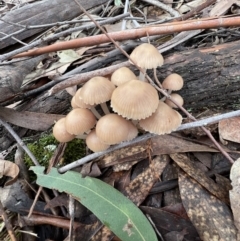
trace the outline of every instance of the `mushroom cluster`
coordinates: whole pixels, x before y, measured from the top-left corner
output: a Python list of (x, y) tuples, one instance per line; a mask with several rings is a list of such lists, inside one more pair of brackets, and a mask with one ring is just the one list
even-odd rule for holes
[[(53, 134), (59, 142), (68, 142), (75, 138), (86, 138), (86, 143), (89, 149), (95, 152), (102, 151), (108, 148), (112, 145), (131, 140), (138, 135), (138, 127), (146, 131), (160, 135), (170, 133), (178, 128), (182, 120), (182, 116), (175, 110), (171, 108), (177, 108), (169, 99), (165, 100), (165, 104), (159, 97), (157, 90), (150, 84), (145, 81), (145, 77), (146, 69), (152, 69), (156, 74), (156, 67), (163, 65), (163, 57), (153, 45), (149, 44), (143, 44), (135, 48), (130, 56), (133, 61), (143, 70), (138, 78), (129, 68), (123, 67), (117, 70), (112, 74), (111, 79), (99, 76), (94, 77), (87, 82), (79, 89), (73, 97), (71, 103), (72, 109), (65, 118), (59, 119), (53, 128)], [(179, 90), (183, 85), (183, 80), (181, 76), (176, 74), (170, 74), (162, 83), (162, 87), (169, 92)], [(184, 104), (182, 99), (178, 94), (174, 93), (170, 96), (180, 105)], [(97, 105), (101, 106), (104, 115), (102, 116), (96, 109)], [(107, 101), (110, 101), (111, 111), (107, 105)]]

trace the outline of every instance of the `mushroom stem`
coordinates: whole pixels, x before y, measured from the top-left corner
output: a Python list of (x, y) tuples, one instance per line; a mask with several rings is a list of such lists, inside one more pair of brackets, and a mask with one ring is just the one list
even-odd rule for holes
[(106, 104), (106, 102), (100, 104), (102, 109), (105, 114), (110, 114), (110, 112)]
[(81, 139), (86, 139), (87, 135), (85, 134), (80, 134), (82, 135), (78, 135), (74, 138)]
[(156, 71), (156, 68), (153, 68), (154, 76), (154, 78), (159, 87), (163, 89), (162, 85), (158, 79)]
[(101, 116), (93, 106), (90, 110), (91, 110), (91, 111), (98, 120), (99, 118), (100, 120)]
[(144, 68), (143, 67), (141, 72), (140, 70), (139, 77), (138, 76), (139, 80), (146, 82), (145, 77), (146, 73), (146, 69)]
[[(172, 92), (172, 90), (165, 90), (169, 96)], [(164, 98), (163, 96), (160, 100), (164, 102), (167, 98), (165, 95)], [(164, 90), (164, 89), (163, 88), (163, 90)]]

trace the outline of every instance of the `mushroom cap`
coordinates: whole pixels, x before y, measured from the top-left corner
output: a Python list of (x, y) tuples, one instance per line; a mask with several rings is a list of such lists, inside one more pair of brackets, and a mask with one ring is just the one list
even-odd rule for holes
[(175, 130), (180, 126), (182, 121), (182, 117), (178, 112), (174, 110), (163, 102), (159, 100), (159, 104), (157, 110), (153, 115), (148, 118), (139, 121), (139, 125), (145, 130), (151, 133), (157, 134), (159, 135), (166, 134), (170, 133)]
[(100, 140), (105, 143), (111, 145), (119, 143), (123, 141), (127, 141), (131, 140), (137, 136), (138, 132), (137, 128), (129, 121), (120, 116), (116, 114), (108, 114), (99, 119), (97, 123), (96, 128), (96, 133)]
[(112, 93), (115, 88), (114, 84), (111, 82), (106, 78), (99, 76), (97, 76), (92, 78), (86, 83), (85, 83), (81, 89), (80, 95), (83, 100), (83, 103), (92, 105), (97, 104), (95, 105), (100, 104), (110, 100), (111, 98)]
[(111, 106), (114, 112), (116, 112), (120, 115), (128, 119), (138, 120), (147, 118), (155, 112), (158, 106), (159, 99), (158, 94), (156, 90), (153, 86), (148, 83), (138, 80), (131, 80), (117, 87), (113, 92), (111, 100)]
[(94, 105), (86, 104), (84, 102), (81, 96), (81, 89), (83, 88), (79, 88), (75, 94), (73, 98), (75, 98), (75, 103), (79, 108), (83, 108), (90, 109), (93, 107), (94, 107)]
[(75, 136), (67, 132), (66, 128), (65, 127), (65, 119), (67, 118), (62, 118), (58, 120), (55, 124), (53, 128), (53, 136), (60, 142), (68, 142), (74, 139), (75, 137)]
[(103, 151), (109, 148), (109, 145), (108, 144), (104, 144), (98, 137), (96, 134), (96, 130), (95, 129), (93, 130), (87, 135), (86, 139), (86, 143), (88, 147), (88, 148), (94, 152), (98, 152)]
[(76, 103), (75, 99), (75, 95), (74, 95), (71, 100), (71, 105), (73, 109), (75, 108), (79, 108), (79, 107)]
[(122, 67), (113, 72), (112, 77), (111, 75), (111, 80), (114, 85), (118, 86), (122, 84), (127, 82), (128, 81), (133, 79), (137, 79), (137, 77), (135, 75), (129, 68), (125, 67)]
[(179, 75), (175, 73), (173, 73), (166, 77), (162, 83), (163, 88), (166, 89), (172, 90), (175, 91), (182, 89), (183, 85), (184, 81), (183, 83), (183, 78)]
[(158, 66), (162, 66), (164, 62), (164, 60), (162, 56), (158, 51), (156, 47), (151, 44), (147, 43), (143, 43), (135, 48), (131, 54), (130, 57), (138, 66), (142, 68), (149, 69), (157, 68)]
[[(182, 96), (176, 93), (172, 93), (171, 95), (170, 93), (171, 98), (176, 101), (179, 105), (179, 106), (183, 106), (184, 102), (183, 98), (181, 97)], [(177, 108), (179, 107), (175, 105), (171, 100), (167, 98), (165, 101), (165, 103), (169, 106), (173, 108)]]
[(96, 119), (95, 117), (90, 110), (86, 109), (77, 108), (70, 111), (66, 117), (65, 124), (65, 125), (67, 132), (68, 132), (75, 135), (80, 135), (94, 127), (94, 126), (96, 123)]

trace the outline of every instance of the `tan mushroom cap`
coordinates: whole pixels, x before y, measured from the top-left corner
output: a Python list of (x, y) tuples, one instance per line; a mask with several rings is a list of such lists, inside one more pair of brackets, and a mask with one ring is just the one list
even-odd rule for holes
[(62, 118), (58, 120), (55, 124), (53, 128), (53, 136), (60, 142), (68, 142), (74, 139), (75, 137), (75, 136), (67, 132), (66, 128), (65, 127), (65, 118)]
[(111, 145), (123, 142), (123, 141), (127, 141), (131, 140), (137, 136), (138, 132), (137, 128), (129, 121), (120, 116), (116, 114), (108, 114), (104, 116), (97, 122), (96, 129), (96, 133), (100, 140), (105, 143)]
[(81, 90), (81, 94), (80, 95), (83, 100), (84, 103), (92, 105), (97, 104), (95, 105), (100, 104), (110, 100), (111, 98), (112, 93), (115, 88), (114, 84), (111, 82), (106, 78), (100, 76), (96, 76), (91, 79), (86, 83), (83, 86)]
[(128, 119), (138, 120), (147, 118), (155, 112), (158, 106), (159, 99), (158, 94), (155, 88), (148, 83), (142, 81), (136, 80), (131, 80), (126, 83), (119, 86), (114, 90), (112, 95), (111, 102), (111, 106), (115, 112), (124, 117)]
[(75, 135), (80, 135), (94, 127), (94, 126), (96, 123), (96, 119), (95, 117), (90, 110), (86, 109), (77, 108), (70, 111), (66, 117), (65, 124), (65, 125), (67, 132), (68, 132)]
[(184, 82), (183, 83), (183, 78), (179, 75), (175, 73), (173, 73), (166, 77), (162, 83), (163, 88), (166, 89), (176, 91), (182, 89)]
[(79, 107), (76, 103), (75, 99), (75, 95), (74, 95), (71, 100), (71, 105), (73, 109), (75, 108), (79, 108)]
[(145, 130), (151, 133), (157, 134), (159, 135), (166, 134), (170, 133), (178, 128), (181, 124), (182, 120), (182, 116), (176, 111), (161, 101), (160, 100), (157, 110), (153, 115), (148, 118), (139, 121), (139, 125)]
[(162, 66), (164, 62), (164, 60), (162, 56), (158, 51), (156, 47), (151, 44), (147, 43), (143, 43), (135, 48), (131, 54), (130, 56), (133, 61), (140, 67), (142, 68), (149, 69), (157, 68), (158, 66)]
[[(171, 99), (172, 99), (176, 102), (178, 102), (176, 103), (180, 106), (183, 106), (184, 102), (183, 98), (181, 97), (182, 96), (176, 93), (172, 93), (171, 95), (170, 93)], [(165, 101), (165, 103), (169, 106), (173, 108), (177, 108), (179, 107), (175, 105), (171, 100), (167, 98)]]
[(135, 79), (137, 79), (137, 77), (135, 75), (129, 68), (125, 67), (122, 67), (113, 72), (112, 76), (111, 77), (111, 81), (114, 85), (118, 86), (122, 84), (127, 82), (128, 81)]
[(98, 152), (103, 151), (109, 148), (109, 145), (105, 144), (102, 142), (101, 141), (96, 134), (96, 130), (95, 129), (93, 130), (87, 135), (86, 139), (86, 143), (89, 149), (93, 151), (94, 152)]
[(95, 105), (85, 104), (82, 98), (80, 92), (81, 94), (81, 89), (83, 88), (79, 88), (75, 94), (73, 98), (75, 98), (75, 104), (80, 108), (84, 108), (91, 109)]

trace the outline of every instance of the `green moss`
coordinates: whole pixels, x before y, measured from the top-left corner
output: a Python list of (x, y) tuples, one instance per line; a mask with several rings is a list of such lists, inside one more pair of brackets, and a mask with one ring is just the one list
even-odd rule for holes
[[(59, 143), (53, 136), (52, 134), (47, 135), (45, 134), (40, 137), (37, 141), (32, 142), (30, 141), (27, 145), (30, 150), (34, 155), (37, 159), (41, 165), (47, 167), (50, 159), (51, 158)], [(86, 147), (85, 142), (84, 140), (76, 139), (75, 139), (68, 143), (67, 142), (67, 146), (64, 152), (63, 159), (63, 161), (61, 161), (61, 165), (66, 165), (64, 164), (70, 163), (84, 156), (85, 156), (85, 151)], [(29, 158), (27, 154), (25, 154), (25, 162), (28, 167), (32, 166), (33, 164), (30, 158)]]

